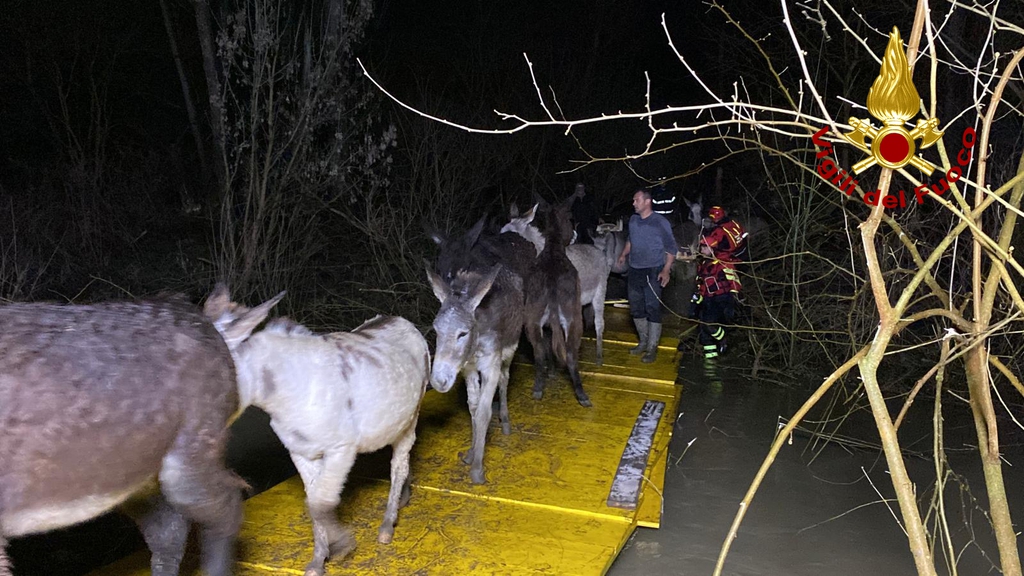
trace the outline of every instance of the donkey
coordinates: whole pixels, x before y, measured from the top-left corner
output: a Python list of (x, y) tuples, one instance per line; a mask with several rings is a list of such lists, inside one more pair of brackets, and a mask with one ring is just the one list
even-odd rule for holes
[[(11, 304), (0, 307), (0, 463), (0, 576), (11, 576), (12, 570), (4, 551), (5, 539), (66, 527), (92, 519), (145, 492), (146, 498), (130, 509), (152, 554), (151, 569), (155, 576), (176, 576), (183, 556), (190, 520), (202, 526), (202, 569), (210, 576), (230, 575), (234, 546), (242, 515), (241, 491), (245, 483), (224, 466), (229, 420), (238, 407), (235, 375), (228, 347), (213, 325), (193, 306), (182, 300), (139, 302), (113, 302), (88, 305)], [(229, 325), (224, 328), (242, 336), (246, 326)], [(249, 327), (263, 319), (245, 318)]]
[[(548, 327), (551, 331), (550, 346), (556, 359), (568, 369), (576, 398), (581, 406), (590, 407), (592, 403), (583, 388), (578, 368), (578, 356), (583, 328), (580, 275), (566, 254), (566, 248), (572, 236), (572, 228), (568, 203), (563, 203), (549, 210), (545, 216), (544, 229), (544, 246), (538, 256), (534, 270), (524, 281), (525, 303), (525, 330), (534, 352), (535, 378), (533, 398), (542, 399), (544, 390), (548, 343), (543, 330)], [(536, 214), (537, 205), (530, 213)]]
[[(612, 271), (625, 272), (625, 268), (617, 267), (617, 257), (624, 247), (625, 239), (615, 233), (621, 232), (622, 224), (620, 219), (617, 228), (607, 224), (598, 225), (593, 236), (593, 244), (571, 244), (565, 248), (565, 253), (579, 275), (581, 305), (591, 305), (594, 313), (594, 321), (596, 337), (596, 365), (603, 365), (603, 346), (604, 306), (609, 275)], [(525, 215), (520, 217), (515, 216), (501, 229), (508, 233), (514, 232), (531, 241), (539, 254), (544, 248), (546, 241), (538, 228), (532, 224), (537, 210), (536, 206)], [(518, 214), (514, 209), (511, 214)]]
[(507, 388), (511, 363), (518, 346), (524, 318), (523, 278), (500, 263), (486, 264), (496, 257), (483, 255), (472, 230), (467, 236), (453, 242), (439, 235), (432, 236), (442, 249), (439, 261), (440, 275), (425, 261), (428, 279), (441, 307), (433, 323), (437, 341), (430, 381), (432, 387), (443, 393), (451, 389), (461, 372), (466, 382), (472, 425), (472, 445), (462, 458), (470, 466), (470, 479), (475, 484), (482, 484), (486, 481), (483, 469), (486, 434), (492, 415), (492, 402), (496, 390), (500, 396), (499, 420), (503, 434), (508, 435), (511, 431), (507, 402)]
[[(288, 451), (303, 481), (314, 534), (314, 555), (305, 569), (306, 576), (324, 576), (326, 559), (334, 555), (344, 558), (356, 545), (349, 531), (337, 522), (336, 513), (342, 490), (358, 453), (374, 452), (388, 445), (392, 446), (391, 485), (384, 518), (378, 532), (378, 543), (391, 543), (398, 510), (408, 501), (409, 455), (416, 438), (417, 416), (430, 371), (430, 356), (426, 340), (412, 323), (400, 317), (375, 316), (350, 332), (318, 334), (286, 318), (275, 319), (263, 330), (242, 341), (232, 342), (232, 353), (236, 359), (240, 406), (257, 406), (270, 415), (271, 426)], [(247, 312), (243, 306), (230, 302), (226, 291), (217, 291), (208, 301), (207, 312), (218, 325)]]

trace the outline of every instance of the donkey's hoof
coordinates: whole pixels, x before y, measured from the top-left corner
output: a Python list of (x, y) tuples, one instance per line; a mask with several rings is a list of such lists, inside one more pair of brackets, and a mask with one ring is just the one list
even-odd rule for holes
[(588, 396), (583, 394), (577, 396), (578, 403), (583, 407), (589, 408), (593, 406)]
[(463, 464), (471, 464), (473, 460), (473, 452), (471, 448), (465, 452), (460, 452), (459, 457)]
[(486, 479), (482, 469), (480, 470), (471, 470), (470, 477), (471, 475), (471, 482), (476, 485), (481, 485), (486, 483)]
[(534, 400), (541, 400), (543, 397), (543, 391), (539, 390), (535, 390), (532, 392), (532, 396)]
[(393, 527), (390, 529), (386, 529), (382, 527), (379, 531), (377, 539), (378, 543), (386, 545), (391, 543), (393, 538)]
[(598, 368), (599, 367), (603, 366), (603, 358), (599, 357), (597, 358), (596, 359), (595, 364)]
[(304, 576), (325, 576), (325, 570), (322, 565), (319, 567), (307, 566), (304, 573)]
[[(344, 558), (356, 548), (356, 542), (351, 532), (346, 527), (342, 527), (330, 542), (329, 547), (330, 556), (339, 560)], [(323, 571), (323, 565), (319, 569)], [(308, 565), (307, 570), (311, 569)]]
[(504, 421), (501, 425), (503, 435), (507, 435), (506, 436), (511, 434), (511, 430), (510, 423)]

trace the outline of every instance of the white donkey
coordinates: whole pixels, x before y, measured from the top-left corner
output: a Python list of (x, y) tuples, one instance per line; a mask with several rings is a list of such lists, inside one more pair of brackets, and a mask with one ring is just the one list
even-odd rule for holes
[[(596, 338), (596, 365), (603, 365), (604, 306), (606, 295), (608, 278), (614, 267), (619, 253), (623, 247), (617, 244), (614, 234), (622, 231), (622, 224), (620, 220), (616, 228), (610, 225), (598, 225), (593, 244), (571, 244), (566, 247), (566, 255), (576, 269), (579, 275), (581, 292), (581, 302), (582, 306), (591, 305), (593, 309)], [(545, 239), (537, 227), (532, 224), (537, 209), (536, 205), (523, 216), (518, 216), (518, 211), (514, 205), (511, 211), (511, 221), (502, 228), (500, 232), (516, 232), (531, 242), (539, 255), (545, 245)], [(625, 270), (615, 270), (620, 273)]]
[[(265, 329), (242, 341), (225, 335), (236, 364), (241, 406), (255, 405), (270, 414), (272, 427), (288, 451), (303, 480), (314, 534), (314, 556), (306, 567), (305, 576), (323, 576), (325, 561), (334, 554), (343, 557), (356, 546), (351, 534), (337, 520), (336, 511), (346, 479), (359, 453), (373, 452), (390, 444), (393, 448), (390, 491), (386, 511), (378, 533), (378, 543), (391, 543), (398, 510), (408, 499), (409, 456), (415, 440), (419, 407), (430, 375), (430, 356), (427, 342), (415, 326), (404, 318), (376, 316), (352, 331), (319, 335), (283, 317), (270, 322)], [(229, 324), (233, 318), (246, 314), (247, 308), (230, 302), (225, 291), (210, 296), (206, 309), (216, 326)]]

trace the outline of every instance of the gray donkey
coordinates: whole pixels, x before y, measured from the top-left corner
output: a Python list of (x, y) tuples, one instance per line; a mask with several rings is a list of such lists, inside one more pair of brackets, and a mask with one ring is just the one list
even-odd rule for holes
[[(603, 365), (603, 345), (604, 311), (608, 277), (613, 270), (619, 273), (625, 272), (625, 268), (617, 268), (616, 258), (623, 248), (625, 240), (621, 236), (622, 224), (621, 219), (616, 226), (605, 224), (599, 225), (594, 233), (593, 244), (571, 244), (565, 248), (565, 254), (578, 273), (580, 282), (580, 298), (582, 306), (590, 305), (593, 309), (596, 340), (596, 365)], [(544, 236), (533, 223), (537, 209), (537, 205), (521, 217), (513, 204), (511, 221), (502, 228), (504, 233), (515, 233), (521, 235), (533, 244), (538, 255), (542, 252), (546, 244)]]
[[(236, 380), (229, 350), (213, 325), (195, 307), (179, 300), (131, 303), (124, 302), (87, 305), (15, 304), (0, 307), (0, 576), (11, 576), (12, 570), (4, 550), (5, 539), (63, 528), (92, 519), (145, 492), (149, 497), (131, 510), (152, 553), (151, 567), (153, 576), (177, 576), (191, 519), (202, 527), (202, 567), (209, 576), (230, 575), (234, 545), (241, 520), (241, 481), (224, 466), (229, 420), (238, 408)], [(246, 317), (230, 328), (236, 335), (251, 330), (262, 318)]]
[(426, 262), (427, 276), (441, 307), (433, 323), (436, 334), (436, 347), (430, 378), (431, 386), (442, 393), (451, 389), (461, 372), (466, 382), (469, 408), (472, 421), (472, 443), (462, 460), (470, 465), (470, 480), (476, 484), (485, 483), (483, 462), (487, 430), (492, 417), (492, 402), (496, 390), (500, 395), (499, 420), (504, 434), (510, 434), (511, 430), (507, 403), (507, 390), (510, 366), (518, 345), (523, 326), (524, 302), (522, 278), (500, 263), (493, 263), (495, 259), (510, 257), (503, 252), (485, 253), (486, 242), (480, 243), (481, 226), (476, 226), (463, 237), (453, 241), (435, 233), (430, 235), (440, 247), (439, 274)]
[[(336, 511), (345, 482), (358, 454), (392, 446), (391, 485), (384, 520), (378, 532), (379, 543), (391, 543), (399, 509), (408, 498), (409, 455), (415, 441), (420, 402), (427, 385), (431, 362), (427, 342), (412, 323), (402, 318), (377, 316), (350, 332), (318, 334), (285, 318), (274, 319), (265, 329), (231, 346), (236, 360), (241, 406), (257, 405), (271, 416), (271, 426), (287, 449), (304, 483), (309, 514), (313, 523), (314, 553), (304, 572), (308, 576), (324, 576), (326, 559), (331, 556), (344, 557), (356, 544), (349, 531), (337, 522)], [(225, 288), (209, 298), (206, 310), (217, 326), (247, 312), (245, 307), (232, 302)]]

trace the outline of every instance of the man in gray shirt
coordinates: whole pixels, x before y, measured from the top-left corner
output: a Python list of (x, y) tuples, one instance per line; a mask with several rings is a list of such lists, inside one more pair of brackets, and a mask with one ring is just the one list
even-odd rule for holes
[(630, 217), (627, 242), (618, 260), (620, 267), (628, 257), (627, 291), (631, 314), (639, 335), (639, 345), (630, 350), (631, 354), (643, 354), (642, 361), (648, 363), (655, 361), (662, 328), (662, 311), (660, 298), (662, 290), (669, 282), (671, 267), (677, 251), (677, 246), (668, 221), (665, 217), (654, 212), (652, 206), (652, 196), (649, 190), (640, 189), (633, 194), (633, 206), (636, 214)]

